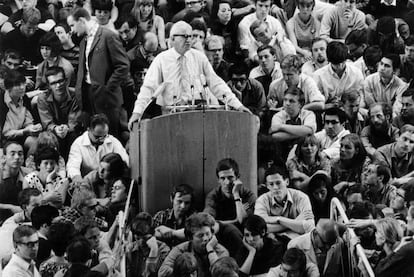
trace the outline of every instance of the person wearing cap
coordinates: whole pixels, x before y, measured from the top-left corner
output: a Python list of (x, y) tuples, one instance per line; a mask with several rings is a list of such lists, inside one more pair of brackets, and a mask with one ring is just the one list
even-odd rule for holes
[[(191, 48), (192, 28), (189, 24), (183, 21), (179, 21), (172, 26), (170, 33), (170, 37), (172, 48), (161, 53), (154, 59), (149, 68), (144, 80), (137, 98), (133, 112), (128, 124), (130, 130), (133, 123), (140, 120), (146, 108), (153, 98), (157, 98), (157, 104), (164, 106), (170, 106), (178, 104), (186, 104), (194, 98), (200, 99), (200, 94), (203, 90), (203, 86), (207, 85), (211, 92), (211, 97), (222, 100), (226, 99), (228, 105), (239, 111), (251, 113), (237, 98), (226, 84), (215, 72), (204, 53)], [(159, 96), (155, 92), (163, 84), (171, 88), (162, 90)], [(206, 99), (202, 92), (201, 94), (203, 99)], [(204, 76), (205, 80), (202, 80)]]
[(303, 250), (306, 256), (307, 261), (317, 265), (321, 276), (334, 276), (341, 277), (350, 276), (347, 271), (350, 267), (346, 252), (346, 246), (339, 234), (339, 226), (333, 220), (325, 219), (320, 219), (317, 224), (315, 229), (309, 232), (291, 240), (288, 245), (288, 249), (293, 248), (297, 248)]

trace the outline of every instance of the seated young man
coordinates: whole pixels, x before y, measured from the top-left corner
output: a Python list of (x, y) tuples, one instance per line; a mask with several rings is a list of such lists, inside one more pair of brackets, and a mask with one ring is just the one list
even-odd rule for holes
[(228, 252), (218, 241), (214, 234), (213, 228), (215, 224), (214, 218), (210, 215), (206, 213), (195, 213), (186, 220), (185, 231), (186, 236), (189, 241), (181, 243), (173, 248), (164, 261), (158, 273), (158, 277), (163, 277), (172, 276), (174, 266), (178, 257), (185, 252), (192, 252), (198, 260), (197, 270), (197, 276), (210, 276), (210, 268), (214, 263), (217, 260), (222, 257), (229, 256)]
[(267, 225), (267, 229), (269, 233), (274, 233), (281, 238), (285, 237), (285, 240), (289, 240), (300, 235), (311, 231), (315, 226), (314, 217), (309, 197), (304, 193), (298, 190), (288, 188), (289, 182), (289, 178), (288, 171), (283, 167), (272, 166), (265, 172), (266, 185), (269, 191), (258, 198), (256, 202), (254, 214), (261, 216), (265, 221)]
[(268, 237), (267, 236), (267, 228), (265, 220), (261, 217), (257, 215), (249, 215), (243, 223), (244, 234), (243, 243), (244, 246), (235, 258), (240, 266), (240, 271), (247, 276), (265, 274), (268, 272), (271, 267), (274, 267), (281, 263), (281, 259), (286, 247), (282, 243)]
[(313, 78), (305, 74), (301, 73), (302, 62), (300, 57), (296, 55), (288, 55), (282, 60), (280, 65), (282, 70), (283, 78), (277, 80), (272, 82), (269, 89), (268, 101), (269, 109), (282, 110), (284, 94), (287, 89), (293, 87), (298, 87), (303, 91), (305, 98), (305, 102), (303, 109), (314, 111), (319, 111), (324, 109), (325, 98), (322, 94)]
[(185, 241), (184, 229), (186, 220), (194, 211), (193, 207), (194, 197), (194, 189), (189, 185), (185, 184), (181, 184), (174, 187), (170, 197), (172, 207), (165, 210), (158, 211), (154, 217), (154, 225), (156, 238), (167, 243), (171, 247)]
[(24, 154), (23, 147), (18, 142), (12, 141), (4, 143), (3, 150), (3, 156), (2, 158), (4, 162), (0, 164), (0, 225), (8, 218), (14, 214), (22, 211), (19, 206), (18, 195), (22, 190), (24, 178), (26, 175), (30, 173), (30, 170), (22, 166), (24, 161)]
[(42, 131), (42, 127), (41, 124), (35, 124), (32, 113), (31, 112), (30, 101), (25, 94), (26, 86), (26, 79), (22, 74), (16, 71), (11, 71), (6, 74), (4, 81), (5, 92), (0, 92), (0, 123), (1, 139), (3, 143), (7, 140), (14, 140), (23, 145), (26, 151), (36, 143), (38, 133)]
[(301, 89), (295, 87), (291, 87), (286, 90), (284, 94), (283, 105), (284, 109), (277, 113), (273, 116), (269, 133), (272, 137), (274, 141), (280, 145), (278, 149), (279, 157), (283, 163), (285, 162), (289, 152), (295, 143), (296, 139), (312, 134), (316, 131), (316, 119), (315, 114), (311, 111), (303, 109), (305, 102), (305, 96)]
[(253, 213), (254, 205), (256, 198), (254, 194), (249, 189), (244, 187), (240, 179), (239, 167), (236, 161), (230, 158), (226, 158), (219, 161), (216, 168), (216, 173), (218, 180), (219, 186), (209, 192), (206, 198), (204, 212), (211, 214), (215, 219), (224, 223), (232, 223), (237, 225), (235, 226), (240, 226), (244, 220), (248, 215)]
[(399, 186), (408, 182), (413, 179), (414, 161), (413, 146), (414, 148), (414, 126), (406, 124), (402, 127), (400, 131), (400, 135), (394, 143), (387, 144), (377, 149), (374, 155), (374, 161), (381, 163), (385, 163), (391, 170), (391, 174), (393, 178), (393, 184), (399, 187)]
[(289, 248), (284, 254), (282, 259), (282, 263), (276, 267), (270, 269), (267, 277), (272, 277), (289, 276), (290, 272), (292, 274), (299, 273), (293, 276), (309, 277), (320, 277), (319, 271), (316, 265), (307, 261), (306, 257), (303, 251), (297, 248)]

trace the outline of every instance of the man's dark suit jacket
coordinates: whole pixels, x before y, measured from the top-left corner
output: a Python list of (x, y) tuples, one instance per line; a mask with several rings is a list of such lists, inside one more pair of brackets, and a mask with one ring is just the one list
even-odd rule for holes
[[(120, 108), (123, 101), (122, 93), (120, 85), (127, 80), (129, 69), (129, 62), (123, 46), (117, 35), (112, 31), (100, 26), (95, 35), (88, 58), (88, 62), (91, 82), (91, 86), (95, 100), (94, 103), (98, 113), (111, 109)], [(80, 42), (79, 66), (76, 85), (76, 97), (82, 109), (84, 105), (82, 95), (88, 92), (82, 90), (83, 85), (86, 72), (86, 62), (85, 51), (87, 38), (86, 37)]]

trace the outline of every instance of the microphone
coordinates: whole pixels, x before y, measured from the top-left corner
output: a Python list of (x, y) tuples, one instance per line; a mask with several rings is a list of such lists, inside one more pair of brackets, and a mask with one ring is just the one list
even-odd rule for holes
[(194, 87), (193, 78), (191, 78), (191, 85), (190, 83), (191, 95), (192, 98), (191, 103), (192, 107), (196, 106), (195, 105), (195, 100)]
[(204, 74), (200, 74), (200, 79), (203, 89), (205, 97), (206, 103), (207, 108), (208, 108), (209, 102), (209, 89), (207, 83), (206, 78)]

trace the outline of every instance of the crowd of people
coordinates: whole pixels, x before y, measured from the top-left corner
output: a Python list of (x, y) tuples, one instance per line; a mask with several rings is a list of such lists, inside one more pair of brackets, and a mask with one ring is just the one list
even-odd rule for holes
[[(414, 0), (284, 0), (1, 0), (0, 5), (0, 225), (0, 277), (92, 276), (227, 277), (231, 276), (306, 277), (373, 276), (414, 276), (414, 64)], [(151, 214), (139, 210), (138, 188), (130, 173), (129, 140), (131, 128), (143, 119), (178, 111), (222, 107), (250, 114), (257, 119), (257, 184), (243, 184), (237, 161), (228, 156), (219, 161), (216, 168), (217, 186), (196, 206), (195, 184), (174, 184), (167, 209)], [(337, 199), (349, 220), (332, 220), (331, 200)], [(357, 252), (357, 245), (361, 245), (369, 264)], [(128, 213), (125, 221), (120, 210)]]

